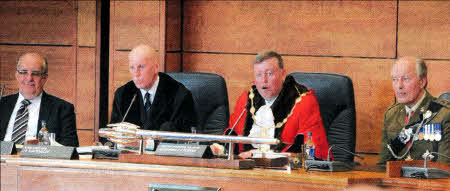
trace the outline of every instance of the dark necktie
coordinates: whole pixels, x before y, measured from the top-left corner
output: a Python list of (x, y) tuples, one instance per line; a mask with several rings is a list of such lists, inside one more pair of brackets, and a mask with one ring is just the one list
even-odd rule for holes
[(144, 124), (143, 123), (144, 127), (142, 128), (147, 129), (151, 129), (152, 127), (151, 113), (151, 109), (150, 109), (151, 107), (150, 94), (147, 92), (144, 97), (145, 101), (144, 106), (144, 108), (146, 112), (146, 116)]
[(12, 134), (11, 141), (15, 142), (17, 144), (23, 144), (24, 140), (25, 140), (25, 136), (28, 124), (28, 119), (29, 117), (28, 112), (28, 108), (27, 108), (31, 103), (29, 100), (25, 99), (20, 103), (22, 104), (17, 113), (16, 116), (14, 124), (13, 132)]
[(144, 106), (147, 113), (150, 112), (151, 103), (150, 100), (150, 94), (147, 92), (145, 95), (145, 101), (146, 99)]

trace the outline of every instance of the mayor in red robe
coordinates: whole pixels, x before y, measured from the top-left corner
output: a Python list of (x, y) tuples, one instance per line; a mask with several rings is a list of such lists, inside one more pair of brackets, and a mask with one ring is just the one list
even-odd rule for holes
[[(297, 135), (301, 134), (305, 137), (304, 141), (306, 141), (307, 133), (312, 131), (312, 139), (315, 145), (315, 158), (326, 159), (329, 147), (325, 131), (323, 126), (318, 103), (313, 90), (308, 90), (305, 86), (298, 84), (292, 76), (286, 76), (283, 68), (281, 56), (272, 51), (260, 52), (255, 59), (254, 66), (255, 77), (256, 81), (252, 84), (249, 90), (242, 93), (237, 102), (233, 113), (230, 117), (229, 126), (223, 134), (230, 135), (248, 136), (254, 126), (255, 115), (261, 107), (269, 103), (273, 114), (273, 123), (275, 126), (273, 137), (280, 140), (279, 144), (270, 146), (270, 150), (277, 152), (289, 152), (291, 147), (299, 147), (299, 145), (294, 145), (294, 141)], [(239, 144), (237, 151), (241, 153), (255, 149), (252, 144)]]

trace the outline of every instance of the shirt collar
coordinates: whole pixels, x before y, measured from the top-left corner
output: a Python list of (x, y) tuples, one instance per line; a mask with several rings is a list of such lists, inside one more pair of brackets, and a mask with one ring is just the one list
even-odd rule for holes
[(277, 99), (278, 95), (272, 99), (268, 100), (269, 99), (264, 99), (267, 106), (268, 104), (269, 108), (271, 105), (272, 107), (272, 105), (275, 101)]
[(150, 94), (150, 98), (151, 102), (153, 102), (155, 94), (156, 94), (157, 88), (159, 84), (159, 76), (157, 76), (157, 79), (155, 81), (153, 85), (148, 91), (142, 88), (139, 89), (142, 95), (142, 98), (146, 99), (145, 98), (145, 94), (148, 92)]
[[(40, 101), (42, 98), (43, 93), (42, 91), (39, 95), (31, 99), (27, 99), (31, 102), (31, 104), (38, 102), (40, 102)], [(24, 100), (26, 98), (21, 94), (23, 93), (19, 92), (18, 102), (20, 102)]]
[(415, 112), (416, 110), (420, 105), (426, 96), (426, 93), (425, 90), (422, 96), (418, 102), (412, 107), (410, 107), (405, 104), (405, 109), (408, 114), (414, 111)]

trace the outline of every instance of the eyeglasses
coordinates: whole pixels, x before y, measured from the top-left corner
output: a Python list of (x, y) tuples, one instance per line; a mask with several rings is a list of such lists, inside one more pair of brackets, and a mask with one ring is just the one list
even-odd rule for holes
[(267, 72), (258, 73), (256, 74), (256, 78), (258, 79), (262, 79), (264, 76), (265, 75), (269, 78), (270, 78), (274, 76), (276, 72), (274, 71), (275, 72), (269, 71), (265, 71)]
[(46, 73), (39, 71), (33, 71), (29, 72), (28, 70), (17, 70), (17, 73), (20, 75), (27, 75), (29, 73), (32, 75), (30, 76), (36, 77), (40, 77)]

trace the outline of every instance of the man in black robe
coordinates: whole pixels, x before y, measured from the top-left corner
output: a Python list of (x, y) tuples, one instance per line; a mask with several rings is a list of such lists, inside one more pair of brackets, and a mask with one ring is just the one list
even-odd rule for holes
[[(129, 71), (132, 76), (132, 80), (117, 89), (114, 95), (113, 107), (111, 115), (111, 123), (115, 123), (125, 121), (140, 126), (140, 129), (153, 130), (159, 130), (179, 132), (190, 132), (191, 127), (196, 126), (196, 115), (193, 98), (191, 92), (180, 83), (163, 73), (159, 73), (159, 61), (157, 52), (153, 49), (146, 45), (139, 45), (132, 50), (129, 55)], [(129, 108), (128, 114), (124, 116), (128, 109)]]

